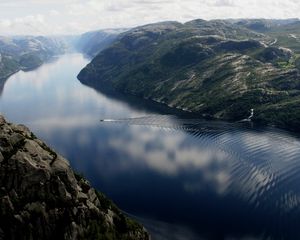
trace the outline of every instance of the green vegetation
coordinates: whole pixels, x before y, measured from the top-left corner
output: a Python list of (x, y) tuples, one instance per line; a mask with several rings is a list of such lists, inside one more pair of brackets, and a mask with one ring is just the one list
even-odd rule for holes
[(14, 73), (20, 70), (30, 70), (39, 66), (53, 56), (64, 52), (66, 47), (63, 41), (58, 39), (41, 37), (26, 37), (8, 38), (0, 36), (0, 79), (5, 79)]
[(27, 69), (34, 68), (41, 65), (43, 62), (41, 58), (38, 55), (34, 54), (25, 54), (21, 56), (19, 62), (22, 67), (23, 68)]
[(295, 68), (295, 65), (293, 61), (286, 61), (288, 62), (282, 61), (278, 61), (277, 64), (278, 67), (282, 69), (286, 69), (286, 70)]
[(78, 77), (84, 83), (90, 85), (108, 85), (120, 91), (164, 103), (168, 105), (211, 117), (234, 121), (248, 118), (251, 107), (255, 109), (254, 121), (258, 121), (292, 129), (300, 130), (296, 120), (300, 118), (299, 111), (295, 111), (296, 104), (300, 98), (299, 55), (295, 48), (288, 49), (288, 45), (278, 46), (278, 40), (274, 41), (274, 32), (279, 36), (283, 32), (275, 29), (283, 23), (272, 25), (268, 23), (265, 28), (258, 26), (259, 21), (250, 27), (259, 27), (263, 32), (254, 32), (248, 25), (227, 21), (212, 21), (197, 20), (184, 24), (169, 22), (147, 25), (133, 29), (120, 35), (112, 45), (99, 53), (87, 67), (81, 71)]
[(19, 63), (9, 57), (3, 56), (2, 57), (2, 61), (0, 61), (0, 79), (6, 78), (7, 77), (13, 73), (16, 72), (19, 67)]
[[(111, 226), (107, 226), (103, 224), (105, 221), (104, 217), (96, 220), (91, 220), (89, 224), (85, 235), (83, 239), (112, 240), (129, 240), (133, 238), (129, 233), (139, 232), (139, 230), (143, 228), (140, 224), (124, 215), (114, 203), (110, 200), (102, 193), (95, 190), (96, 195), (101, 204), (100, 205), (100, 210), (104, 213), (109, 215), (109, 214), (113, 213), (112, 217), (113, 225)], [(82, 188), (85, 186), (89, 187), (87, 181), (81, 173), (74, 173), (76, 180), (80, 183)], [(141, 232), (140, 239), (147, 239), (146, 232)]]

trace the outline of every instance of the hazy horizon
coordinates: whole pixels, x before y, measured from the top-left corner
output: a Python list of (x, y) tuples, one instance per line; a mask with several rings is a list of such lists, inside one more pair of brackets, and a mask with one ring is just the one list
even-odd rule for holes
[(113, 0), (109, 1), (93, 0), (66, 0), (62, 1), (56, 0), (2, 0), (0, 3), (0, 35), (71, 35), (100, 29), (123, 28), (129, 28), (156, 22), (169, 21), (173, 21), (186, 22), (195, 19), (202, 19), (206, 20), (219, 19), (239, 19), (243, 18), (252, 19), (262, 18), (267, 19), (279, 19), (300, 18), (300, 4), (295, 0), (280, 1), (278, 0), (254, 0), (250, 1), (242, 0), (188, 0), (184, 1), (174, 0)]

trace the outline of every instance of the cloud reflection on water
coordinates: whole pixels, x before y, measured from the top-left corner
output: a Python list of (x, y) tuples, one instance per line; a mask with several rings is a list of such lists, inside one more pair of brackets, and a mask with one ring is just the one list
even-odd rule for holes
[[(124, 209), (140, 215), (171, 222), (180, 229), (181, 222), (199, 231), (222, 232), (225, 237), (232, 236), (236, 239), (235, 234), (245, 236), (260, 236), (261, 232), (274, 233), (293, 233), (299, 229), (300, 163), (300, 139), (284, 132), (271, 129), (251, 129), (235, 124), (231, 124), (180, 119), (168, 116), (153, 115), (153, 111), (133, 107), (129, 104), (113, 99), (80, 84), (76, 79), (76, 73), (87, 63), (80, 55), (61, 57), (56, 63), (43, 66), (32, 73), (18, 73), (7, 81), (0, 103), (1, 112), (5, 113), (11, 121), (25, 123), (41, 138), (70, 160), (73, 167), (86, 175), (93, 185), (107, 194)], [(123, 118), (118, 122), (100, 123), (100, 119), (106, 118), (117, 119)], [(177, 236), (179, 240), (183, 235), (191, 236), (183, 229)], [(170, 234), (162, 224), (162, 235)]]

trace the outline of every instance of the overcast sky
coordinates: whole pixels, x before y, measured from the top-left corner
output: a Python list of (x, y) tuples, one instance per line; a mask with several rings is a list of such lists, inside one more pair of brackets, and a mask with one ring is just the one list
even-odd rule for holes
[(182, 22), (198, 18), (206, 19), (227, 18), (300, 18), (300, 0), (0, 0), (0, 35), (18, 35), (31, 34), (38, 35), (61, 34), (68, 34), (79, 33), (97, 29), (110, 28), (130, 27), (155, 22), (169, 20), (176, 20)]

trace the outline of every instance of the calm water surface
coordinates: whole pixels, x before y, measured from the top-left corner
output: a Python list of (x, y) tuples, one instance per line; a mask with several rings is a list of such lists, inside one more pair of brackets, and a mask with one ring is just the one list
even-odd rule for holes
[[(76, 79), (76, 75), (89, 62), (79, 54), (66, 55), (31, 72), (19, 72), (7, 80), (0, 91), (0, 111), (11, 121), (28, 125), (32, 131), (64, 156), (69, 159), (73, 168), (85, 175), (95, 187), (105, 193), (125, 211), (142, 222), (152, 234), (154, 240), (169, 239), (173, 240), (216, 239), (300, 239), (300, 140), (298, 136), (274, 129), (255, 128), (250, 125), (243, 125), (204, 121), (197, 119), (184, 119), (162, 113), (140, 104), (127, 103), (113, 96), (103, 94), (83, 85)], [(110, 121), (99, 122), (102, 118)]]

